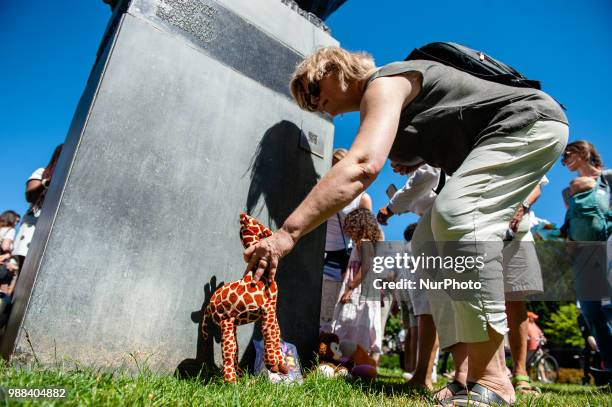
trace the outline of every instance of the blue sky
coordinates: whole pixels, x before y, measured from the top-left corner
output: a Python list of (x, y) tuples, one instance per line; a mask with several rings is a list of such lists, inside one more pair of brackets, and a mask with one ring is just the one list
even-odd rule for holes
[[(454, 41), (482, 50), (515, 67), (532, 79), (542, 80), (543, 89), (565, 104), (570, 122), (570, 140), (587, 139), (595, 144), (608, 164), (612, 163), (611, 119), (612, 69), (612, 2), (607, 0), (569, 1), (538, 0), (494, 1), (481, 0), (420, 2), (404, 0), (369, 1), (350, 0), (326, 21), (336, 37), (347, 49), (369, 51), (380, 65), (403, 59), (414, 47), (433, 41)], [(0, 28), (3, 62), (0, 66), (0, 140), (5, 149), (4, 170), (4, 186), (0, 195), (0, 210), (11, 209), (23, 212), (28, 208), (24, 198), (25, 179), (37, 168), (46, 165), (55, 146), (63, 141), (95, 57), (96, 51), (110, 14), (109, 8), (100, 0), (65, 0), (59, 3), (43, 0), (9, 1), (0, 4)], [(564, 213), (561, 192), (571, 178), (571, 174), (558, 163), (549, 173), (550, 182), (535, 207), (537, 215), (558, 223), (562, 221)], [(335, 119), (335, 146), (349, 147), (358, 127), (358, 114), (348, 114)], [(400, 187), (405, 179), (393, 174), (388, 165), (370, 190), (376, 210), (386, 203), (385, 189), (391, 181)], [(401, 239), (403, 227), (415, 219), (411, 214), (393, 218), (385, 231), (388, 239)]]

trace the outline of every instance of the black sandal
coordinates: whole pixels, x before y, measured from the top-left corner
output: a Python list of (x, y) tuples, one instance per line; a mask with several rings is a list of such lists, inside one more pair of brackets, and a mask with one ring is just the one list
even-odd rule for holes
[[(433, 396), (433, 401), (439, 405), (443, 406), (448, 405), (452, 404), (446, 404), (445, 400), (446, 401), (451, 399), (455, 396), (462, 391), (466, 390), (466, 386), (456, 380), (452, 380), (454, 381), (448, 382), (446, 386), (436, 392)], [(437, 398), (436, 395), (444, 389), (448, 389), (452, 396), (442, 399)]]
[(449, 404), (446, 405), (461, 406), (474, 406), (483, 407), (502, 406), (504, 407), (513, 405), (504, 400), (499, 394), (477, 383), (469, 382), (467, 389), (464, 389), (451, 399), (447, 399)]

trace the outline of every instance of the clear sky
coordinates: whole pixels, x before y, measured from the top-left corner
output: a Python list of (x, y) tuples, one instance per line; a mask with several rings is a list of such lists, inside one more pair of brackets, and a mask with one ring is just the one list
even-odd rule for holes
[[(612, 57), (612, 4), (609, 0), (566, 1), (562, 0), (515, 1), (491, 0), (441, 1), (382, 0), (378, 1), (350, 0), (326, 21), (336, 38), (348, 49), (369, 51), (380, 65), (403, 59), (414, 47), (433, 41), (454, 41), (481, 50), (513, 66), (530, 78), (542, 81), (543, 89), (563, 103), (568, 109), (566, 113), (570, 121), (570, 140), (586, 139), (594, 143), (608, 165), (612, 165), (611, 133)], [(46, 165), (56, 145), (64, 141), (74, 111), (94, 61), (97, 48), (111, 11), (101, 0), (65, 0), (58, 2), (43, 0), (6, 0), (0, 6), (0, 47), (2, 58), (0, 66), (0, 140), (5, 149), (3, 187), (0, 196), (0, 210), (13, 209), (22, 213), (28, 208), (24, 198), (25, 181), (35, 169)], [(561, 193), (572, 175), (558, 163), (548, 174), (551, 182), (534, 208), (539, 216), (561, 224), (564, 214)], [(349, 147), (358, 127), (358, 114), (348, 114), (335, 119), (335, 147)], [(370, 190), (376, 210), (386, 204), (385, 188), (392, 182), (399, 187), (405, 182), (405, 178), (392, 174), (388, 164)], [(415, 219), (411, 214), (392, 218), (385, 232), (388, 239), (401, 239), (403, 227)]]

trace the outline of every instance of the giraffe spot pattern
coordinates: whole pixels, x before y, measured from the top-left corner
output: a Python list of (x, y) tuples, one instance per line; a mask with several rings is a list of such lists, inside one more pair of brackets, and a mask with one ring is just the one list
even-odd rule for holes
[[(256, 284), (251, 284), (253, 272), (249, 272), (240, 280), (228, 283), (223, 286), (214, 293), (209, 304), (206, 308), (202, 325), (202, 332), (204, 337), (206, 325), (205, 321), (208, 316), (222, 329), (222, 347), (224, 380), (232, 383), (236, 381), (238, 347), (236, 340), (236, 326), (256, 321), (264, 315), (261, 326), (265, 345), (264, 359), (271, 370), (277, 372), (288, 373), (280, 347), (280, 332), (276, 318), (276, 304), (277, 286), (275, 282), (260, 281)], [(272, 232), (253, 218), (241, 212), (240, 217), (241, 226), (240, 233), (244, 248), (256, 243), (262, 238), (271, 236)]]

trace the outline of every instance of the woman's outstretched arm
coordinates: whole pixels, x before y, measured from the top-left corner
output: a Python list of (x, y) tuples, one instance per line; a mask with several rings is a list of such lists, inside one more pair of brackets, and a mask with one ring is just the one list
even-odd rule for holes
[(372, 183), (383, 167), (396, 135), (402, 107), (415, 97), (411, 80), (403, 76), (379, 78), (371, 83), (362, 99), (360, 108), (361, 116), (361, 124), (353, 144), (345, 157), (330, 169), (274, 235), (244, 250), (244, 258), (248, 263), (246, 272), (257, 266), (255, 281), (259, 280), (267, 268), (271, 280), (274, 276), (280, 259), (293, 249), (298, 240), (324, 222), (331, 216), (349, 203)]

